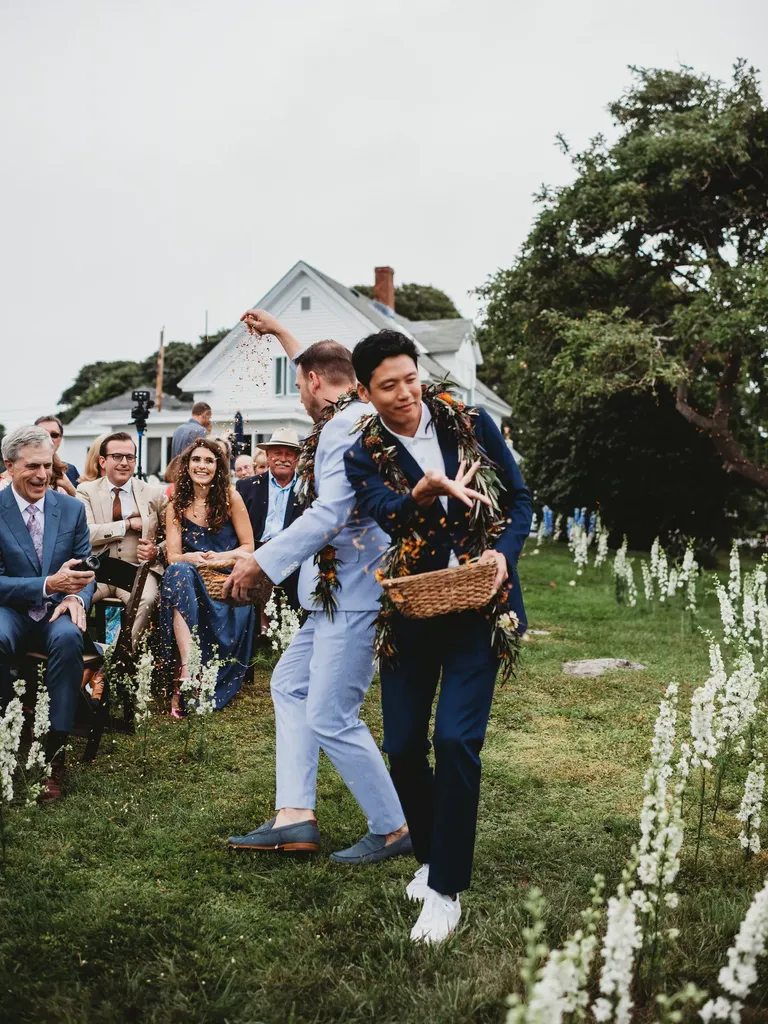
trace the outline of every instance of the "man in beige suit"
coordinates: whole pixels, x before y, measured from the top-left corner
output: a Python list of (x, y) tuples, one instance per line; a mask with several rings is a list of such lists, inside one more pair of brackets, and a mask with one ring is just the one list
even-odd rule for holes
[[(128, 433), (120, 432), (109, 435), (101, 444), (99, 461), (105, 474), (99, 480), (79, 484), (76, 496), (84, 503), (93, 553), (132, 563), (147, 561), (153, 564), (153, 571), (149, 573), (133, 627), (134, 644), (146, 626), (159, 597), (159, 577), (162, 573), (162, 565), (158, 563), (159, 549), (156, 544), (158, 525), (163, 522), (166, 498), (162, 487), (148, 484), (133, 476), (136, 459), (136, 445)], [(93, 597), (94, 602), (109, 597), (117, 597), (126, 605), (130, 595), (127, 591), (99, 583)]]

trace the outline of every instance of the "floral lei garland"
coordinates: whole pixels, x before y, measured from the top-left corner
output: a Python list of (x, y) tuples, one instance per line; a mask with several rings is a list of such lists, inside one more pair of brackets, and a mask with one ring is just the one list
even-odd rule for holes
[[(295, 501), (308, 509), (317, 497), (315, 485), (315, 460), (321, 432), (325, 425), (339, 412), (359, 398), (356, 388), (351, 388), (339, 397), (335, 403), (329, 403), (303, 442), (297, 469), (297, 482), (295, 490)], [(337, 573), (340, 561), (336, 556), (336, 548), (329, 543), (314, 556), (314, 563), (317, 567), (317, 584), (311, 595), (312, 599), (320, 604), (332, 622), (338, 606), (335, 592), (342, 587)]]
[[(473, 428), (472, 420), (478, 412), (454, 396), (455, 383), (446, 378), (422, 386), (422, 398), (430, 412), (436, 430), (448, 432), (457, 442), (459, 463), (463, 461), (468, 465), (481, 460), (471, 486), (489, 498), (491, 506), (475, 501), (470, 514), (468, 548), (459, 558), (466, 562), (476, 558), (492, 545), (503, 529), (504, 521), (499, 514), (500, 485), (496, 466), (479, 447)], [(513, 673), (520, 649), (520, 638), (516, 631), (519, 623), (515, 614), (504, 607), (507, 595), (504, 589), (482, 611), (491, 624), (493, 648), (502, 663), (502, 680), (506, 681)], [(382, 477), (394, 491), (406, 495), (412, 489), (396, 460), (397, 447), (385, 444), (380, 417), (367, 413), (355, 426), (362, 431), (362, 441)], [(377, 574), (379, 580), (412, 575), (420, 553), (426, 542), (414, 528), (399, 536), (394, 535)], [(374, 648), (379, 661), (392, 662), (396, 656), (392, 618), (395, 608), (390, 598), (382, 592)]]

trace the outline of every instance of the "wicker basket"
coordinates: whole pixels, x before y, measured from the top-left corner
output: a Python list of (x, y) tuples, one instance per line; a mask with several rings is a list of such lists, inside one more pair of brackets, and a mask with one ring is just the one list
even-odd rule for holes
[(494, 562), (476, 563), (421, 574), (382, 581), (383, 588), (399, 612), (407, 618), (427, 618), (450, 613), (484, 607), (493, 598), (496, 567)]
[(225, 563), (215, 566), (202, 564), (197, 567), (208, 594), (212, 600), (223, 601), (233, 606), (239, 607), (246, 606), (256, 603), (264, 604), (269, 598), (273, 584), (265, 575), (262, 582), (255, 588), (249, 591), (248, 600), (239, 602), (229, 598), (225, 599), (223, 595), (223, 587), (235, 564), (235, 560), (233, 559)]

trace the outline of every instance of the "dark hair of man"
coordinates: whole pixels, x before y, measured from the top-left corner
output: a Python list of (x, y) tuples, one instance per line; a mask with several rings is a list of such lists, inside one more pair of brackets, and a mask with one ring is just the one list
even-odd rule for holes
[(171, 500), (177, 520), (182, 526), (184, 513), (194, 500), (194, 486), (189, 470), (190, 458), (193, 453), (202, 448), (216, 456), (216, 471), (207, 498), (207, 512), (208, 528), (215, 532), (219, 531), (231, 514), (229, 467), (225, 461), (222, 451), (218, 444), (205, 438), (196, 439), (180, 454), (176, 484)]
[(302, 367), (305, 373), (312, 371), (325, 379), (332, 384), (341, 385), (345, 384), (350, 385), (355, 383), (355, 372), (350, 351), (344, 346), (332, 340), (322, 340), (313, 344), (298, 354), (295, 358), (295, 364)]
[(212, 411), (211, 407), (208, 403), (204, 402), (198, 402), (193, 405), (191, 412), (191, 416), (201, 416), (208, 412)]
[(45, 415), (40, 417), (36, 420), (34, 425), (38, 426), (46, 422), (53, 422), (57, 424), (60, 433), (63, 438), (64, 432), (62, 422), (56, 415)]
[(355, 347), (352, 353), (352, 361), (357, 378), (366, 388), (370, 387), (370, 382), (375, 371), (385, 359), (402, 355), (408, 355), (418, 366), (418, 351), (414, 342), (399, 331), (384, 329), (361, 340)]
[(136, 445), (134, 440), (131, 435), (125, 432), (116, 432), (107, 436), (102, 443), (99, 450), (100, 457), (106, 457), (109, 443), (115, 441), (121, 442), (128, 441), (134, 444), (134, 451), (136, 451)]

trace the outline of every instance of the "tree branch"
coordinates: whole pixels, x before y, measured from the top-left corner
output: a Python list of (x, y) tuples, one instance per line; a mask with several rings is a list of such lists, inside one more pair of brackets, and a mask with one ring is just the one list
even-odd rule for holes
[[(685, 419), (710, 436), (716, 452), (723, 459), (723, 468), (728, 472), (735, 472), (763, 490), (768, 490), (768, 467), (762, 467), (744, 458), (743, 449), (729, 428), (728, 421), (733, 408), (734, 389), (740, 373), (742, 360), (741, 352), (733, 352), (729, 357), (720, 379), (714, 413), (710, 416), (701, 415), (688, 402), (689, 388), (688, 379), (679, 382), (676, 393), (676, 409)], [(706, 346), (702, 343), (690, 357), (688, 363), (689, 370), (693, 370), (700, 359)]]

